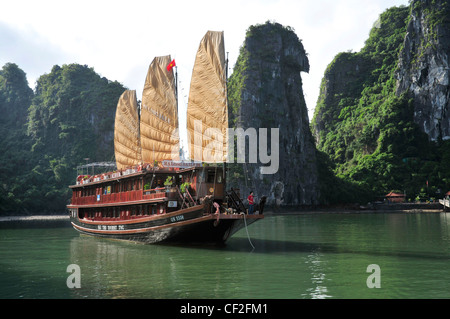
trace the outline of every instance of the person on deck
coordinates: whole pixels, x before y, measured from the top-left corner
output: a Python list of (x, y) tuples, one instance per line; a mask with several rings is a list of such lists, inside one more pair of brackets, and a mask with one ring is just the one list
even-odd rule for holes
[(252, 214), (253, 214), (254, 210), (254, 200), (253, 191), (251, 191), (247, 199), (249, 204), (249, 212), (247, 213)]

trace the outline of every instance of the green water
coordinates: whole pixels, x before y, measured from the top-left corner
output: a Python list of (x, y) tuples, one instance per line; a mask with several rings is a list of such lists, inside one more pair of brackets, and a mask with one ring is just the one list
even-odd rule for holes
[[(235, 235), (225, 247), (184, 247), (135, 244), (81, 236), (66, 223), (20, 224), (8, 222), (0, 224), (0, 298), (194, 298), (232, 299), (251, 298), (277, 299), (346, 298), (424, 298), (431, 299), (450, 298), (450, 213), (409, 214), (405, 213), (343, 214), (312, 214), (269, 216), (248, 228), (251, 243), (244, 228)], [(67, 288), (67, 278), (72, 274), (66, 271), (71, 263), (80, 266), (80, 288)], [(379, 265), (379, 288), (368, 288), (366, 279), (373, 274), (366, 269), (371, 264)]]

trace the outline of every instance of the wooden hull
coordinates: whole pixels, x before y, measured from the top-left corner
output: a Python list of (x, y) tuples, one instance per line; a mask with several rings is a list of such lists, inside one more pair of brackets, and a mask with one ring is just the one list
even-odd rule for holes
[(106, 238), (141, 242), (148, 243), (161, 243), (165, 242), (184, 243), (223, 243), (239, 230), (264, 217), (263, 215), (223, 214), (204, 214), (204, 205), (195, 206), (169, 213), (129, 219), (113, 219), (109, 220), (81, 219), (75, 214), (71, 214), (71, 222), (74, 228), (81, 233)]

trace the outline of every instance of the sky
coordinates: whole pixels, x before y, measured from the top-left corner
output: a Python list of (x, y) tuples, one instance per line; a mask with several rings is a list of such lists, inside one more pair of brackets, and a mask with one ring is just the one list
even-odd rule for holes
[(180, 126), (184, 125), (191, 75), (196, 53), (201, 39), (208, 30), (224, 31), (226, 51), (229, 57), (229, 76), (232, 71), (245, 37), (246, 31), (251, 25), (263, 24), (268, 20), (292, 27), (301, 41), (308, 55), (310, 66), (310, 73), (302, 72), (303, 88), (310, 122), (318, 98), (321, 79), (327, 66), (339, 52), (351, 51), (356, 52), (363, 47), (371, 29), (382, 12), (393, 6), (408, 5), (408, 0), (229, 0), (225, 1), (207, 0), (170, 0), (166, 1), (142, 0), (68, 0), (0, 0), (0, 67), (9, 62), (17, 64), (27, 75), (28, 82), (33, 89), (39, 76), (50, 73), (54, 65), (77, 63), (91, 67), (100, 75), (112, 81), (118, 81), (128, 88), (135, 90), (140, 100), (148, 67), (155, 56), (171, 55), (176, 61), (179, 80), (179, 102)]

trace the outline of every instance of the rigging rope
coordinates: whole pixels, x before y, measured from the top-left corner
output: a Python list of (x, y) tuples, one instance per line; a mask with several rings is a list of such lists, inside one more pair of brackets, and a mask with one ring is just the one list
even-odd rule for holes
[(242, 212), (240, 214), (244, 215), (244, 221), (247, 234), (248, 239), (250, 243), (253, 248), (254, 250), (255, 248), (256, 247), (252, 244), (248, 231), (248, 229), (246, 221), (246, 214)]

